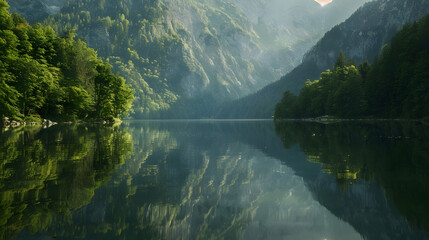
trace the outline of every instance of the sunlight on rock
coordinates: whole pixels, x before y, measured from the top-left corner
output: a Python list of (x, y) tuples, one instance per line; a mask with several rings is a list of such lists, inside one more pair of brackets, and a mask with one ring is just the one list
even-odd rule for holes
[(333, 1), (331, 0), (314, 0), (321, 5), (323, 7), (331, 3)]

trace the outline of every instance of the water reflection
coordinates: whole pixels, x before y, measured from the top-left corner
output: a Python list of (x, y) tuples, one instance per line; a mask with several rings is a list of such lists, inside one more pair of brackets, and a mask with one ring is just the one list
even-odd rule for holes
[(48, 129), (35, 126), (15, 129), (1, 133), (0, 138), (0, 239), (10, 239), (24, 229), (32, 233), (46, 229), (56, 221), (70, 221), (73, 211), (89, 203), (94, 195), (94, 190), (107, 182), (116, 165), (123, 163), (125, 158), (131, 151), (131, 136), (119, 127), (87, 126), (72, 126), (64, 128), (55, 126)]
[[(413, 227), (406, 228), (407, 224), (393, 214), (391, 209), (399, 210), (400, 214), (406, 218), (406, 222), (425, 230), (429, 234), (429, 126), (423, 124), (410, 122), (390, 122), (368, 123), (357, 122), (328, 124), (293, 122), (282, 122), (276, 124), (276, 132), (282, 139), (287, 149), (297, 143), (307, 156), (307, 161), (321, 164), (323, 172), (330, 174), (334, 177), (342, 193), (340, 198), (325, 188), (323, 182), (309, 180), (309, 186), (316, 195), (319, 201), (335, 214), (353, 224), (358, 231), (365, 232), (369, 236), (387, 236), (391, 239), (427, 239), (427, 234), (414, 235)], [(367, 188), (376, 188), (374, 184), (382, 188), (383, 195)], [(369, 226), (363, 221), (374, 217), (374, 226)], [(392, 200), (394, 208), (385, 204), (385, 198)], [(361, 212), (356, 211), (352, 213), (345, 208), (357, 209)], [(376, 224), (379, 220), (391, 224)], [(355, 203), (345, 203), (350, 201)]]
[[(411, 214), (396, 211), (396, 199), (386, 200), (383, 191), (386, 186), (369, 173), (368, 163), (360, 164), (355, 152), (370, 156), (361, 143), (347, 138), (348, 134), (366, 127), (337, 128), (338, 132), (329, 133), (319, 130), (331, 127), (313, 124), (306, 125), (284, 123), (276, 126), (270, 121), (244, 122), (191, 121), (173, 122), (144, 122), (134, 121), (115, 127), (91, 126), (58, 126), (48, 129), (28, 129), (2, 133), (0, 156), (8, 160), (1, 163), (0, 193), (1, 209), (8, 217), (0, 225), (1, 230), (6, 239), (46, 239), (54, 237), (58, 239), (302, 239), (379, 239), (385, 237), (392, 239), (424, 239), (428, 236), (418, 228), (425, 225), (410, 225)], [(363, 142), (377, 149), (377, 145), (366, 137)], [(334, 137), (343, 145), (333, 146)], [(344, 162), (344, 155), (354, 160)], [(419, 222), (425, 221), (421, 213)], [(383, 167), (378, 161), (374, 166)]]

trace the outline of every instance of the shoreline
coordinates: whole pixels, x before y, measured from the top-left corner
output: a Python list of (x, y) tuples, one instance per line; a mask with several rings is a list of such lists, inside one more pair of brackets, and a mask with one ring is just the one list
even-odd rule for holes
[(274, 121), (279, 121), (300, 122), (312, 122), (325, 123), (346, 122), (417, 122), (428, 123), (429, 121), (426, 119), (399, 119), (379, 118), (375, 119), (363, 118), (350, 119), (338, 118), (339, 119), (331, 118), (320, 118), (322, 119), (316, 118), (304, 118), (302, 119), (274, 119)]
[(12, 129), (20, 127), (33, 126), (41, 126), (47, 128), (51, 127), (55, 125), (62, 124), (72, 125), (73, 124), (104, 124), (102, 125), (113, 124), (122, 123), (122, 120), (116, 121), (75, 121), (55, 122), (50, 120), (44, 119), (41, 121), (23, 122), (19, 122), (14, 120), (10, 121), (9, 120), (8, 118), (3, 118), (1, 124), (1, 128), (2, 130), (7, 129), (5, 130), (12, 128)]
[[(123, 121), (160, 121), (164, 122), (179, 121), (244, 121), (263, 121), (286, 122), (307, 122), (327, 124), (331, 123), (346, 122), (415, 122), (419, 122), (425, 124), (429, 124), (429, 119), (425, 118), (421, 119), (396, 119), (380, 118), (376, 119), (362, 118), (351, 119), (337, 118), (304, 118), (300, 119), (127, 119)], [(68, 125), (79, 124), (100, 124), (104, 125), (124, 123), (122, 120), (114, 121), (75, 121), (55, 122), (45, 119), (40, 122), (29, 122), (7, 121), (3, 120), (1, 127), (2, 130), (14, 129), (15, 128), (29, 126), (41, 126), (47, 128), (60, 124)]]

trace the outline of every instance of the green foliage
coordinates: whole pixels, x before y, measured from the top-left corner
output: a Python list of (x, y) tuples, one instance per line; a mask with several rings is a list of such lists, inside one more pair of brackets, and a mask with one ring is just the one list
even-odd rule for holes
[(426, 16), (412, 25), (407, 25), (395, 35), (390, 46), (385, 45), (380, 56), (375, 61), (371, 67), (367, 61), (356, 68), (340, 51), (340, 53), (333, 69), (322, 73), (319, 80), (308, 82), (297, 97), (292, 98), (290, 93), (286, 94), (282, 101), (276, 105), (275, 118), (306, 118), (327, 115), (345, 118), (367, 117), (390, 118), (421, 118), (429, 115), (429, 51), (427, 45), (429, 41), (429, 16)]
[(94, 79), (95, 85), (95, 111), (98, 119), (102, 119), (113, 120), (118, 117), (128, 109), (131, 107), (132, 95), (132, 91), (125, 83), (124, 79), (115, 75), (111, 71), (111, 66), (105, 63), (96, 66), (97, 73)]
[(429, 116), (429, 50), (427, 44), (429, 40), (429, 16), (425, 16), (417, 22), (411, 25), (407, 25), (393, 38), (390, 46), (385, 46), (380, 57), (376, 60), (372, 69), (369, 73), (366, 89), (368, 105), (368, 114), (375, 116), (414, 118), (420, 118)]
[(15, 89), (11, 85), (15, 79), (13, 75), (5, 71), (6, 66), (0, 59), (0, 113), (6, 116), (14, 116), (18, 121), (21, 116), (18, 105), (17, 104), (19, 96), (20, 98), (20, 93)]
[[(111, 72), (109, 65), (101, 61), (94, 50), (87, 48), (85, 43), (79, 40), (74, 40), (74, 35), (71, 31), (62, 38), (58, 37), (52, 28), (37, 24), (32, 27), (23, 19), (16, 14), (12, 15), (7, 12), (8, 5), (4, 0), (0, 0), (0, 116), (18, 120), (23, 118), (28, 120), (30, 116), (34, 119), (47, 118), (59, 121), (65, 120), (96, 119), (112, 120), (126, 114), (131, 107), (133, 96), (129, 86), (125, 84), (124, 80)], [(109, 90), (101, 93), (96, 92), (96, 88), (105, 88)], [(104, 71), (100, 70), (97, 66), (104, 66)], [(99, 99), (104, 99), (100, 103)]]
[(358, 117), (363, 106), (361, 101), (362, 97), (362, 79), (359, 70), (353, 65), (347, 66), (345, 57), (340, 54), (336, 66), (332, 71), (328, 70), (320, 75), (320, 79), (313, 82), (307, 81), (304, 88), (300, 92), (299, 96), (294, 96), (291, 92), (286, 92), (281, 102), (276, 105), (275, 118), (303, 118), (323, 116), (325, 115), (347, 117)]
[[(116, 1), (83, 0), (81, 1), (68, 1), (62, 8), (60, 13), (45, 20), (45, 24), (53, 27), (56, 32), (66, 35), (72, 33), (85, 38), (85, 40), (90, 46), (95, 48), (102, 58), (107, 60), (113, 67), (113, 72), (118, 72), (135, 91), (132, 117), (139, 118), (154, 116), (158, 112), (167, 110), (178, 98), (178, 81), (173, 80), (180, 78), (177, 74), (173, 76), (168, 69), (168, 59), (182, 61), (176, 54), (181, 54), (181, 41), (179, 36), (167, 26), (161, 24), (165, 14), (165, 6), (160, 0)], [(105, 99), (97, 99), (96, 108), (103, 112), (109, 118), (118, 116), (117, 112), (125, 107), (111, 107)], [(117, 96), (124, 95), (114, 100), (117, 103), (124, 103), (125, 96), (129, 90), (119, 91)], [(106, 83), (113, 84), (114, 80), (107, 78)], [(97, 106), (102, 102), (106, 103), (105, 107)], [(108, 93), (99, 88), (100, 93)], [(100, 73), (106, 77), (111, 74)], [(123, 106), (131, 106), (128, 102)], [(166, 79), (171, 79), (168, 83)]]
[(70, 221), (72, 211), (76, 210), (89, 203), (95, 194), (95, 190), (110, 179), (110, 175), (116, 170), (118, 165), (123, 164), (132, 151), (132, 136), (123, 128), (118, 126), (96, 125), (84, 125), (62, 126), (56, 125), (45, 130), (40, 126), (28, 126), (5, 131), (0, 134), (0, 203), (0, 239), (12, 239), (24, 229), (31, 233), (35, 233), (50, 226), (53, 219), (59, 215), (66, 221)]

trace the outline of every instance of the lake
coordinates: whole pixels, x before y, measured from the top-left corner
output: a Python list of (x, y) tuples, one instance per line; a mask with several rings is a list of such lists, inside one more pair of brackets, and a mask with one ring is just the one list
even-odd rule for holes
[(306, 122), (240, 121), (206, 121), (128, 121), (115, 126), (83, 124), (79, 125), (57, 125), (47, 128), (35, 126), (5, 130), (0, 133), (0, 239), (249, 239), (342, 239), (429, 239), (429, 125), (413, 122), (343, 122), (326, 124)]

